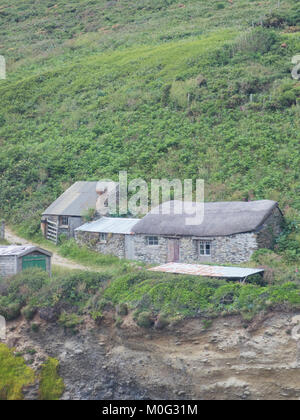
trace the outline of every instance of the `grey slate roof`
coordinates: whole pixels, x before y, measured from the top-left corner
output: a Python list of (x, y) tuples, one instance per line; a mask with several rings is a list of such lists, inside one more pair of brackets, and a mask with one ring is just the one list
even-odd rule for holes
[(97, 233), (106, 233), (127, 234), (131, 234), (133, 226), (139, 221), (139, 219), (125, 218), (116, 218), (102, 217), (100, 219), (90, 223), (85, 224), (76, 229), (76, 231), (92, 232)]
[(91, 208), (95, 209), (98, 196), (96, 192), (96, 188), (97, 182), (89, 182), (79, 181), (74, 184), (68, 189), (56, 200), (43, 212), (43, 215), (63, 216), (82, 216), (84, 212)]
[[(166, 202), (155, 208), (136, 224), (133, 229), (134, 233), (140, 234), (159, 235), (181, 235), (202, 237), (223, 236), (254, 231), (259, 228), (277, 205), (276, 201), (266, 200), (246, 202), (220, 202), (204, 203), (204, 218), (199, 224), (193, 225), (187, 225), (186, 218), (192, 216), (186, 212), (195, 208), (196, 203), (190, 202), (185, 202), (185, 208), (181, 214), (176, 214), (175, 209), (182, 209), (182, 201), (176, 201)], [(170, 214), (163, 214), (166, 208), (170, 208), (171, 205), (171, 210)]]
[(52, 256), (52, 253), (48, 251), (41, 248), (29, 245), (24, 245), (20, 246), (14, 245), (10, 245), (8, 246), (0, 246), (0, 257), (3, 256), (16, 256), (21, 257), (25, 255), (29, 254), (33, 252), (39, 252), (48, 256)]

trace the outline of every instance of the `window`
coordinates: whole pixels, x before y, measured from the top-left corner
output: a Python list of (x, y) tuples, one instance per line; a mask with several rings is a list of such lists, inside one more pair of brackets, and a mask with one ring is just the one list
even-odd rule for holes
[(63, 226), (67, 226), (69, 225), (68, 220), (68, 216), (61, 216), (61, 225)]
[(107, 234), (105, 233), (100, 233), (100, 241), (105, 242), (107, 241)]
[(157, 245), (158, 245), (158, 237), (156, 236), (149, 236), (148, 238), (147, 236), (147, 241), (148, 245), (152, 246)]
[(209, 241), (199, 241), (199, 255), (202, 256), (210, 256), (211, 254), (211, 242)]

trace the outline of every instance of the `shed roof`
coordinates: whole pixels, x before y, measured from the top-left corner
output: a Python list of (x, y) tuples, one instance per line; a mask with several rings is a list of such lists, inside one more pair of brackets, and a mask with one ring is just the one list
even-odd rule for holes
[(127, 234), (131, 234), (133, 226), (139, 221), (139, 219), (127, 218), (115, 218), (103, 217), (93, 222), (87, 223), (83, 225), (76, 229), (76, 231), (81, 231), (99, 233), (106, 233)]
[(69, 188), (46, 209), (43, 213), (43, 215), (51, 215), (58, 216), (62, 215), (69, 216), (82, 216), (84, 212), (91, 208), (96, 208), (96, 203), (97, 197), (96, 188), (97, 182), (90, 182), (78, 181)]
[[(173, 201), (166, 202), (155, 208), (136, 224), (133, 229), (134, 233), (145, 234), (168, 235), (182, 235), (204, 237), (223, 236), (254, 231), (259, 228), (277, 205), (276, 201), (266, 200), (246, 202), (218, 202), (204, 203), (204, 218), (200, 217), (198, 224), (188, 225), (186, 219), (192, 217), (190, 211), (195, 211), (197, 207), (201, 211), (203, 204), (191, 202)], [(166, 209), (171, 209), (167, 215)]]
[(8, 246), (0, 246), (0, 257), (5, 256), (16, 256), (21, 257), (34, 252), (39, 252), (46, 255), (51, 257), (52, 253), (48, 251), (38, 247), (29, 245), (24, 245), (20, 246), (14, 245), (10, 245)]
[(262, 273), (265, 271), (262, 269), (256, 269), (236, 267), (213, 266), (207, 265), (188, 264), (176, 263), (169, 263), (160, 266), (149, 269), (149, 271), (164, 272), (169, 273), (194, 275), (208, 277), (239, 279), (243, 279), (252, 275)]

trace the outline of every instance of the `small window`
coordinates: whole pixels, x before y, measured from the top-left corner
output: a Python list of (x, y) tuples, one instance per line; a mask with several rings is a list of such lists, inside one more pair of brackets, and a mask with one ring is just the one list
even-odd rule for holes
[(68, 226), (69, 224), (68, 220), (68, 216), (61, 216), (61, 225), (64, 226)]
[(100, 233), (100, 241), (102, 242), (106, 242), (107, 240), (107, 234), (105, 233)]
[(147, 236), (147, 241), (148, 245), (152, 246), (157, 245), (158, 245), (158, 237), (156, 236), (149, 236), (148, 238)]
[(210, 256), (211, 254), (211, 242), (209, 241), (199, 241), (199, 255), (202, 256)]

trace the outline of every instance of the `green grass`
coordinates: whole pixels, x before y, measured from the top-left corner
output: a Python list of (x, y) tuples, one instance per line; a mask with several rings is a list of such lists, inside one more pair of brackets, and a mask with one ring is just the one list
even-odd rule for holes
[(23, 400), (23, 394), (22, 390), (24, 386), (30, 385), (34, 383), (35, 377), (34, 371), (26, 365), (23, 358), (15, 356), (13, 350), (8, 348), (7, 346), (0, 342), (0, 400)]
[(39, 391), (41, 400), (59, 400), (63, 393), (65, 388), (63, 381), (58, 372), (59, 365), (59, 361), (53, 358), (48, 358), (48, 360), (43, 364), (41, 369), (40, 378)]
[[(134, 308), (157, 312), (161, 310), (184, 316), (196, 316), (203, 311), (254, 311), (277, 304), (297, 304), (300, 245), (299, 225), (300, 219), (299, 179), (300, 133), (300, 84), (291, 79), (291, 58), (300, 51), (299, 32), (289, 33), (291, 26), (299, 25), (298, 8), (299, 2), (292, 0), (281, 1), (279, 10), (277, 0), (262, 2), (241, 0), (232, 4), (226, 1), (186, 0), (183, 8), (174, 0), (145, 0), (108, 3), (102, 0), (43, 3), (32, 0), (21, 2), (4, 0), (0, 8), (0, 54), (6, 55), (8, 66), (8, 79), (0, 82), (0, 215), (17, 226), (20, 234), (46, 245), (39, 232), (41, 212), (75, 180), (118, 179), (119, 170), (127, 170), (129, 179), (141, 177), (148, 182), (153, 178), (205, 179), (206, 200), (238, 200), (273, 199), (278, 201), (288, 221), (285, 231), (276, 244), (276, 254), (259, 254), (253, 264), (266, 266), (268, 283), (267, 290), (255, 286), (233, 286), (234, 303), (221, 303), (215, 295), (223, 285), (184, 277), (174, 282), (174, 277), (156, 277), (133, 264), (78, 248), (73, 241), (61, 245), (57, 252), (75, 261), (97, 268), (98, 273), (56, 272), (51, 282), (39, 274), (24, 273), (12, 281), (15, 286), (7, 295), (0, 295), (0, 310), (10, 318), (16, 317), (24, 306), (55, 305), (59, 302), (75, 305), (77, 314), (102, 314), (105, 300), (114, 304), (127, 301)], [(267, 23), (269, 11), (284, 18), (281, 27), (255, 27), (261, 18)], [(253, 301), (246, 304), (244, 289)], [(20, 284), (26, 284), (25, 293), (20, 293)], [(259, 290), (263, 290), (268, 297), (264, 301)], [(274, 290), (280, 297), (277, 302), (273, 295)]]

